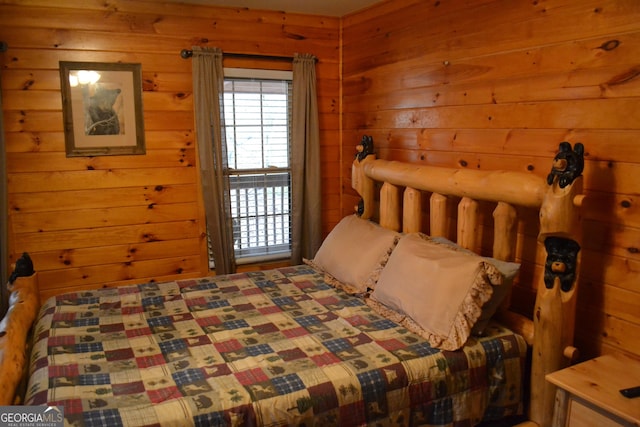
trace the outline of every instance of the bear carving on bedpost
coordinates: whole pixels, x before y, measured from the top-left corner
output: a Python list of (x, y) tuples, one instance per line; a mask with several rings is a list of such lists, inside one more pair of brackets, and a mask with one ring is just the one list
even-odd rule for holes
[(28, 334), (39, 310), (39, 299), (37, 279), (31, 259), (26, 252), (16, 262), (7, 283), (7, 287), (10, 293), (8, 310), (3, 319), (0, 320), (0, 406), (23, 403), (21, 399), (23, 390), (18, 390), (22, 380), (26, 378)]
[(364, 219), (371, 219), (374, 213), (374, 188), (375, 184), (373, 180), (365, 175), (363, 167), (365, 163), (375, 159), (376, 157), (373, 151), (373, 137), (364, 134), (359, 145), (356, 147), (357, 151), (356, 157), (352, 165), (352, 188), (356, 190), (362, 197), (360, 203), (354, 208), (357, 214)]
[(544, 197), (540, 211), (540, 231), (538, 240), (545, 245), (546, 255), (544, 278), (538, 287), (533, 316), (535, 331), (532, 360), (531, 399), (529, 418), (540, 426), (550, 426), (552, 421), (556, 387), (545, 381), (545, 375), (568, 366), (577, 356), (577, 350), (573, 345), (576, 305), (579, 257), (581, 228), (580, 207), (583, 201), (582, 188), (582, 173), (584, 165), (584, 148), (579, 142), (572, 148), (568, 142), (562, 142), (559, 147), (559, 151), (554, 160), (552, 169), (547, 178), (548, 189)]

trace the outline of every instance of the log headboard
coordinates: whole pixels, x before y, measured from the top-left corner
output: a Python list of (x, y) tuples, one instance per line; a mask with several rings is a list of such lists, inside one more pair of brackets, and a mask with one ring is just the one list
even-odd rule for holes
[[(546, 252), (543, 278), (538, 285), (532, 320), (512, 310), (505, 303), (497, 315), (501, 322), (522, 335), (532, 348), (530, 391), (528, 415), (531, 422), (545, 426), (551, 424), (556, 388), (545, 381), (545, 375), (567, 366), (577, 357), (577, 351), (573, 346), (581, 228), (580, 207), (583, 201), (582, 180), (584, 147), (579, 143), (562, 142), (546, 179), (530, 173), (511, 171), (487, 171), (444, 168), (377, 159), (373, 151), (373, 139), (366, 135), (358, 147), (358, 153), (352, 165), (352, 185), (362, 199), (356, 211), (362, 218), (371, 219), (379, 211), (378, 221), (384, 227), (403, 232), (425, 231), (428, 235), (452, 238), (462, 247), (479, 252), (480, 202), (494, 203), (492, 257), (513, 262), (516, 252), (518, 216), (518, 207), (537, 210), (539, 217), (538, 240)], [(457, 203), (457, 212), (452, 211), (451, 200)], [(423, 193), (427, 193), (428, 203), (424, 201)], [(452, 227), (456, 234), (450, 237)], [(424, 217), (428, 212), (428, 221)]]

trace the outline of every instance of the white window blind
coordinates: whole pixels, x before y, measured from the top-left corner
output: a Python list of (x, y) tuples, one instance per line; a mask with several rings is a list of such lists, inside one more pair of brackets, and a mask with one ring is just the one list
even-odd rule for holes
[(224, 96), (224, 115), (230, 189), (230, 199), (233, 222), (235, 255), (238, 264), (289, 256), (291, 248), (290, 215), (291, 205), (289, 155), (291, 108), (291, 79), (278, 74), (277, 78), (248, 78), (245, 73), (254, 74), (259, 70), (243, 70), (245, 77), (231, 77), (232, 72), (225, 71)]

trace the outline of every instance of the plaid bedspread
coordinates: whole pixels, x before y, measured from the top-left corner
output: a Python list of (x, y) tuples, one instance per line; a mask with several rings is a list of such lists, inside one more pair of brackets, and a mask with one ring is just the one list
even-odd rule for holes
[(35, 333), (26, 405), (63, 405), (67, 424), (94, 426), (154, 426), (158, 425), (253, 426), (473, 425), (483, 419), (495, 419), (521, 411), (521, 379), (526, 349), (522, 338), (494, 325), (490, 336), (471, 340), (463, 350), (444, 352), (431, 348), (423, 339), (373, 312), (362, 300), (326, 285), (322, 274), (305, 265), (289, 268), (159, 284), (154, 283), (63, 295), (48, 300), (41, 310)]

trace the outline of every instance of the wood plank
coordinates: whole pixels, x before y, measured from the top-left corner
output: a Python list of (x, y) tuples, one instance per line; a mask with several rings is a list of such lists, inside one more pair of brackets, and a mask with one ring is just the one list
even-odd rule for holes
[(638, 129), (640, 125), (640, 101), (636, 98), (618, 98), (612, 99), (555, 101), (542, 103), (486, 104), (467, 106), (429, 107), (401, 110), (385, 110), (355, 114), (345, 114), (345, 124), (349, 127), (382, 128), (475, 128), (595, 128), (606, 129), (610, 128), (631, 129)]
[(60, 90), (60, 74), (58, 70), (36, 70), (14, 69), (3, 70), (2, 82), (4, 90)]
[(580, 306), (591, 311), (605, 313), (606, 316), (610, 316), (636, 324), (640, 324), (640, 312), (635, 308), (640, 307), (640, 292), (636, 289), (630, 290), (604, 284), (596, 284), (591, 281), (582, 280), (580, 285), (579, 302)]
[(159, 71), (191, 74), (191, 62), (180, 59), (179, 50), (161, 53), (143, 52), (131, 52), (125, 53), (117, 51), (91, 51), (58, 49), (50, 50), (48, 45), (35, 49), (20, 48), (21, 44), (19, 40), (11, 40), (10, 33), (0, 29), (0, 33), (10, 46), (14, 46), (9, 51), (12, 56), (12, 61), (3, 64), (7, 70), (30, 70), (34, 69), (43, 70), (59, 70), (59, 61), (86, 62), (116, 62), (141, 63), (144, 71)]
[[(242, 7), (217, 7), (203, 6), (195, 4), (177, 4), (173, 2), (162, 2), (162, 10), (170, 15), (185, 16), (189, 17), (194, 16), (205, 18), (231, 20), (237, 19), (243, 22), (263, 21), (281, 23), (290, 20), (294, 21), (302, 25), (307, 25), (312, 27), (317, 26), (339, 29), (339, 19), (334, 17), (302, 14)], [(120, 6), (118, 9), (124, 12), (149, 13), (148, 1), (128, 1)], [(105, 5), (99, 2), (97, 2), (90, 7), (98, 10), (109, 9), (109, 5)], [(69, 1), (77, 6), (77, 0), (62, 0)], [(39, 4), (46, 3), (41, 0), (37, 0)]]
[[(578, 74), (586, 74), (587, 72), (579, 70), (569, 72), (571, 77), (567, 77), (567, 73), (551, 75), (542, 75), (537, 73), (507, 80), (483, 80), (471, 83), (446, 80), (428, 86), (397, 89), (387, 88), (385, 92), (373, 93), (364, 93), (362, 88), (354, 88), (355, 95), (348, 97), (350, 109), (365, 109), (369, 106), (384, 104), (393, 109), (408, 108), (419, 108), (425, 106), (447, 106), (485, 104), (501, 104), (521, 102), (587, 99), (618, 98), (637, 96), (640, 92), (640, 83), (635, 77), (640, 71), (636, 65), (632, 64), (594, 71), (589, 70), (589, 75), (578, 81), (566, 81)], [(390, 70), (389, 74), (397, 74)]]
[(510, 50), (456, 59), (448, 58), (445, 63), (440, 56), (421, 56), (356, 73), (346, 75), (344, 82), (346, 100), (357, 102), (370, 99), (373, 105), (377, 105), (375, 96), (387, 94), (391, 97), (383, 103), (398, 107), (428, 103), (449, 104), (470, 104), (476, 101), (500, 102), (550, 98), (555, 93), (561, 99), (575, 97), (581, 93), (595, 97), (625, 96), (617, 93), (619, 85), (632, 91), (638, 86), (634, 81), (638, 67), (634, 51), (623, 47), (638, 44), (639, 32), (629, 32), (616, 38), (616, 47), (603, 53), (602, 47), (612, 40), (608, 34), (591, 39), (571, 40), (558, 44), (535, 46), (525, 50)]
[[(384, 18), (400, 9), (404, 9), (405, 10), (412, 7), (417, 3), (421, 2), (421, 0), (395, 0), (392, 2), (381, 2), (375, 5), (375, 7), (369, 7), (354, 13), (348, 14), (343, 17), (342, 21), (347, 28), (354, 28), (358, 25), (363, 25), (363, 24), (380, 18)], [(443, 8), (447, 8), (450, 4), (445, 2), (441, 4)], [(487, 0), (474, 0), (473, 4), (479, 1), (489, 1)]]
[(80, 157), (67, 158), (65, 152), (43, 152), (7, 153), (7, 173), (12, 174), (57, 171), (97, 171), (104, 170), (111, 171), (120, 169), (145, 168), (160, 168), (191, 167), (195, 166), (196, 158), (195, 146), (188, 149), (184, 148), (165, 150), (149, 150), (145, 155)]
[(198, 238), (201, 231), (197, 223), (193, 221), (182, 221), (143, 225), (104, 227), (97, 229), (82, 229), (58, 231), (45, 233), (15, 233), (15, 241), (16, 253), (61, 250), (73, 248), (83, 248), (135, 243), (174, 240), (188, 238)]
[[(551, 168), (551, 160), (557, 151), (560, 141), (582, 142), (587, 149), (586, 158), (602, 161), (622, 159), (628, 162), (636, 163), (640, 162), (640, 151), (636, 148), (637, 130), (580, 128), (576, 129), (564, 128), (555, 129), (533, 128), (529, 129), (519, 128), (494, 128), (471, 129), (463, 128), (425, 128), (411, 129), (403, 128), (366, 130), (372, 135), (375, 147), (432, 151), (452, 151), (464, 153), (483, 153), (516, 155), (543, 159), (548, 163), (543, 169), (544, 174)], [(362, 135), (362, 130), (346, 131), (343, 138), (347, 141), (357, 141)], [(504, 168), (511, 168), (509, 164), (505, 164)]]
[(150, 280), (157, 276), (178, 275), (184, 273), (197, 272), (199, 265), (199, 256), (183, 257), (161, 259), (101, 265), (50, 271), (38, 271), (41, 291), (50, 291), (62, 287), (73, 287), (81, 289), (90, 284), (105, 284), (137, 278), (146, 278)]
[(64, 132), (63, 123), (62, 111), (16, 111), (6, 110), (4, 113), (4, 125), (6, 133), (15, 132)]
[[(601, 313), (583, 309), (578, 306), (577, 320), (579, 326), (576, 330), (576, 342), (581, 352), (581, 360), (585, 360), (601, 354), (612, 353), (625, 353), (635, 355), (640, 354), (640, 327), (636, 324), (605, 315)], [(594, 319), (599, 319), (595, 323)]]
[[(323, 31), (339, 31), (339, 18), (286, 13), (275, 11), (259, 11), (242, 7), (238, 8), (218, 7), (200, 7), (188, 4), (179, 5), (164, 3), (161, 7), (150, 10), (147, 1), (129, 1), (118, 5), (117, 10), (106, 4), (81, 2), (75, 1), (58, 1), (55, 8), (51, 8), (51, 3), (30, 1), (31, 6), (38, 6), (43, 13), (26, 16), (19, 14), (20, 8), (11, 5), (11, 1), (4, 2), (7, 15), (15, 15), (17, 20), (2, 22), (6, 25), (11, 24), (27, 27), (46, 28), (89, 29), (107, 31), (167, 34), (182, 34), (185, 28), (189, 28), (196, 32), (202, 33), (212, 28), (211, 19), (217, 19), (213, 28), (222, 30), (235, 25), (251, 22), (266, 27), (282, 27), (284, 23), (292, 22), (286, 27), (317, 32), (309, 34), (308, 38), (316, 38), (321, 36)], [(132, 29), (132, 21), (136, 23)], [(106, 17), (104, 12), (110, 12)]]
[(64, 132), (48, 132), (7, 132), (5, 135), (5, 149), (7, 153), (28, 152), (42, 152), (65, 151), (65, 139)]
[[(429, 21), (429, 25), (424, 25), (424, 16), (431, 16), (432, 3), (425, 3), (411, 7), (411, 12), (400, 10), (385, 17), (383, 24), (377, 22), (385, 31), (369, 30), (365, 49), (350, 40), (357, 40), (353, 32), (367, 31), (360, 28), (344, 28), (344, 54), (351, 59), (344, 67), (346, 76), (364, 69), (400, 62), (409, 58), (421, 56), (442, 57), (441, 52), (447, 52), (447, 59), (452, 62), (461, 57), (472, 57), (499, 51), (530, 49), (532, 44), (543, 45), (610, 34), (608, 28), (615, 27), (621, 34), (638, 28), (634, 20), (640, 6), (632, 1), (620, 2), (613, 0), (604, 1), (558, 2), (552, 7), (547, 7), (546, 3), (538, 3), (532, 8), (524, 8), (505, 0), (454, 11), (447, 16)], [(587, 22), (590, 26), (568, 25), (567, 22), (577, 23)], [(479, 26), (474, 23), (482, 16), (483, 25)], [(393, 46), (404, 46), (394, 50)], [(453, 44), (456, 49), (449, 49)], [(424, 46), (430, 46), (425, 51)]]
[[(42, 45), (42, 40), (48, 40), (51, 45), (63, 46), (70, 51), (92, 52), (91, 57), (104, 55), (108, 50), (128, 54), (133, 58), (143, 58), (147, 55), (171, 52), (174, 61), (190, 62), (180, 58), (179, 53), (184, 48), (190, 48), (193, 44), (193, 39), (183, 34), (162, 36), (154, 34), (135, 33), (137, 43), (132, 43), (128, 32), (122, 33), (85, 30), (61, 31), (54, 29), (36, 29), (28, 27), (19, 28), (9, 25), (1, 27), (0, 34), (9, 45), (27, 49), (48, 47)], [(246, 36), (248, 29), (246, 23), (234, 27), (230, 27), (223, 32), (213, 29), (209, 23), (209, 28), (200, 34), (205, 45), (221, 47), (226, 52), (281, 56), (291, 56), (297, 52), (310, 52), (323, 58), (337, 57), (337, 39), (330, 39), (327, 34), (324, 39), (315, 39), (283, 32), (281, 25), (265, 28), (251, 27), (251, 31), (258, 37), (263, 36), (265, 41), (256, 47), (256, 43), (247, 40)], [(86, 55), (84, 61), (95, 62)], [(145, 62), (140, 59), (126, 62)], [(174, 67), (172, 71), (179, 71), (180, 67)], [(190, 27), (192, 23), (187, 23), (184, 27)], [(138, 52), (146, 52), (139, 57)], [(167, 69), (153, 67), (151, 69)]]
[[(6, 134), (5, 146), (7, 153), (50, 152), (65, 152), (65, 137), (63, 132), (12, 132)], [(148, 151), (159, 149), (188, 149), (194, 147), (194, 132), (190, 129), (170, 131), (145, 131), (145, 144)]]
[(584, 221), (584, 228), (590, 232), (584, 233), (583, 242), (584, 247), (617, 256), (623, 257), (631, 260), (640, 261), (640, 229), (621, 226), (618, 224), (606, 223), (602, 223), (594, 221)]
[(13, 193), (9, 195), (9, 208), (11, 212), (27, 213), (67, 211), (71, 205), (76, 209), (102, 209), (157, 204), (197, 202), (197, 187), (193, 184), (177, 185), (153, 185), (142, 187), (104, 188), (97, 191), (93, 189), (85, 189), (66, 191), (49, 191), (29, 193)]
[[(5, 132), (63, 132), (63, 126), (62, 111), (43, 111), (37, 110), (21, 111), (7, 110), (5, 113)], [(188, 130), (193, 128), (193, 113), (184, 111), (175, 111), (170, 114), (171, 121), (167, 119), (168, 115), (163, 112), (153, 111), (144, 112), (144, 123), (145, 131), (163, 131)]]
[(629, 194), (617, 194), (609, 192), (595, 191), (589, 191), (584, 203), (583, 210), (585, 219), (589, 219), (601, 222), (608, 222), (612, 218), (616, 218), (617, 222), (627, 227), (640, 228), (640, 200), (637, 195)]
[(181, 167), (160, 169), (143, 169), (101, 170), (36, 172), (30, 173), (9, 174), (8, 178), (9, 186), (9, 193), (26, 193), (39, 192), (46, 188), (50, 191), (59, 191), (82, 190), (88, 188), (92, 188), (96, 190), (110, 188), (130, 187), (184, 184), (192, 184), (195, 180), (195, 168)]
[(162, 204), (150, 203), (144, 206), (112, 207), (96, 209), (80, 209), (74, 206), (70, 209), (65, 211), (59, 211), (12, 214), (12, 224), (24, 233), (39, 232), (47, 233), (53, 231), (143, 224), (156, 224), (164, 222), (195, 220), (199, 218), (198, 204), (194, 202), (189, 203), (180, 203)]
[[(60, 91), (60, 74), (57, 68), (44, 70), (22, 69), (11, 69), (3, 71), (3, 87), (8, 91)], [(145, 68), (142, 72), (143, 91), (150, 92), (191, 93), (193, 89), (191, 70), (187, 69), (184, 73), (149, 70)], [(339, 81), (337, 73), (332, 70), (336, 75), (334, 80), (325, 79), (318, 79), (318, 93), (336, 94), (339, 89)], [(236, 67), (247, 66), (246, 61), (236, 60), (230, 60), (228, 65), (225, 61), (225, 66)], [(274, 64), (274, 68), (282, 68), (282, 65)], [(291, 69), (291, 66), (285, 63), (285, 68)]]
[[(125, 62), (142, 63), (143, 76), (149, 73), (175, 73), (190, 77), (183, 84), (190, 84), (191, 68), (191, 61), (180, 59), (178, 51), (171, 51), (154, 54), (143, 52), (130, 53), (112, 52), (93, 52), (58, 49), (54, 50), (48, 50), (48, 43), (41, 47), (46, 50), (46, 55), (34, 53), (38, 49), (22, 49), (14, 43), (10, 51), (13, 61), (4, 65), (7, 72), (26, 73), (27, 75), (22, 87), (27, 88), (31, 86), (32, 73), (49, 70), (58, 74), (59, 61), (94, 62)], [(318, 89), (324, 92), (329, 91), (335, 92), (339, 87), (338, 56), (334, 58), (323, 56), (318, 52), (312, 51), (319, 59), (316, 65), (316, 69), (318, 80)], [(247, 68), (290, 69), (290, 65), (283, 67), (283, 61), (250, 60), (242, 59), (224, 60), (224, 66)], [(232, 49), (232, 45), (225, 47), (226, 52), (251, 53)], [(293, 51), (286, 51), (278, 55), (293, 55)], [(268, 53), (260, 52), (253, 52), (258, 55)], [(148, 90), (150, 86), (145, 86)]]
[(110, 263), (124, 263), (138, 261), (145, 261), (182, 256), (191, 256), (200, 255), (200, 242), (203, 238), (198, 236), (197, 238), (176, 239), (164, 241), (157, 241), (82, 248), (74, 248), (33, 252), (31, 256), (34, 264), (38, 266), (38, 270), (54, 270), (92, 266), (98, 266), (104, 264), (106, 259)]
[(633, 291), (637, 291), (637, 282), (640, 275), (640, 261), (628, 258), (624, 256), (618, 256), (602, 253), (599, 248), (583, 248), (582, 253), (582, 281), (591, 281)]

